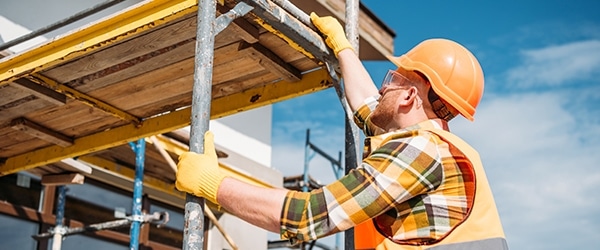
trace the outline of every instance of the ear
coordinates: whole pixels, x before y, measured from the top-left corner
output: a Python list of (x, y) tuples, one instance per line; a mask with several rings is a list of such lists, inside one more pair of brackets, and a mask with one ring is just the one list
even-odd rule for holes
[(417, 95), (417, 88), (413, 86), (408, 89), (404, 91), (402, 91), (398, 99), (399, 105), (399, 106), (403, 106), (405, 107), (413, 105), (413, 103), (416, 99)]

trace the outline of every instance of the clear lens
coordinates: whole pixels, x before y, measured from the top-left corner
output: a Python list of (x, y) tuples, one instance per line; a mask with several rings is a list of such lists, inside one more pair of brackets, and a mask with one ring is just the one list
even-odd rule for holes
[(397, 72), (389, 69), (381, 85), (381, 89), (382, 88), (390, 86), (404, 86), (408, 85), (410, 86), (415, 85), (413, 81), (410, 80), (401, 74)]

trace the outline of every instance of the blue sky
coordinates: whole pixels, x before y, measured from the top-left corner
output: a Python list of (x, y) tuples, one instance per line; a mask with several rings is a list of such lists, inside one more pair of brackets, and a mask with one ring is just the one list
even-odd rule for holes
[[(381, 1), (367, 0), (361, 1), (396, 32), (395, 55), (400, 55), (424, 39), (435, 37), (444, 37), (458, 41), (470, 49), (480, 61), (485, 72), (486, 84), (483, 99), (472, 123), (460, 117), (450, 123), (451, 129), (477, 149), (482, 157), (511, 249), (589, 249), (596, 245), (600, 234), (600, 160), (600, 1), (460, 1)], [(304, 161), (304, 145), (306, 129), (311, 129), (311, 141), (334, 157), (344, 149), (344, 126), (342, 109), (333, 88), (273, 105), (273, 165), (285, 175), (302, 174)], [(334, 180), (331, 164), (316, 155), (310, 163), (310, 174), (325, 184)], [(390, 62), (366, 62), (367, 69), (378, 84), (387, 70), (394, 67)]]
[[(514, 249), (589, 249), (596, 245), (600, 235), (600, 172), (600, 53), (600, 1), (589, 0), (455, 1), (434, 0), (428, 1), (386, 1), (365, 0), (361, 1), (396, 32), (395, 55), (400, 55), (424, 39), (436, 37), (450, 38), (466, 46), (478, 57), (487, 78), (484, 96), (472, 123), (460, 117), (450, 123), (452, 130), (477, 149), (482, 157), (501, 217), (510, 247)], [(333, 89), (330, 89), (273, 105), (273, 165), (285, 175), (301, 174), (304, 166), (304, 146), (306, 129), (311, 129), (311, 142), (335, 157), (344, 148), (344, 118), (341, 106)], [(310, 163), (311, 175), (323, 183), (335, 180), (330, 164), (316, 155)], [(394, 66), (388, 62), (366, 62), (367, 69), (378, 84), (385, 72)], [(68, 7), (77, 10), (89, 7), (87, 2), (76, 1), (80, 5), (60, 6), (63, 10)], [(59, 11), (47, 11), (49, 20), (60, 20)], [(23, 22), (40, 20), (41, 16), (34, 19), (18, 19)]]

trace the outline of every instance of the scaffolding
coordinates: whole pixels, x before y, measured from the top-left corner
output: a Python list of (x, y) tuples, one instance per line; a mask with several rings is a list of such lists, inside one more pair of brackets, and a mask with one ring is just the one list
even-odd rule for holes
[[(173, 193), (173, 185), (164, 185), (151, 176), (144, 182), (144, 161), (146, 138), (150, 138), (174, 172), (174, 163), (168, 154), (162, 151), (156, 136), (189, 125), (190, 130), (188, 151), (203, 153), (203, 135), (209, 128), (208, 120), (331, 87), (335, 89), (345, 113), (345, 171), (356, 167), (358, 151), (358, 131), (352, 121), (352, 114), (344, 95), (336, 58), (327, 47), (303, 10), (286, 0), (230, 0), (168, 1), (144, 2), (101, 22), (89, 25), (69, 35), (54, 40), (49, 43), (0, 61), (0, 87), (7, 86), (26, 91), (56, 110), (68, 105), (74, 110), (90, 107), (100, 111), (92, 114), (104, 120), (98, 127), (76, 134), (66, 134), (67, 128), (59, 129), (57, 120), (36, 120), (27, 114), (35, 108), (26, 109), (15, 117), (8, 116), (8, 128), (29, 134), (32, 138), (40, 141), (29, 147), (20, 144), (21, 152), (1, 154), (0, 176), (21, 171), (34, 171), (39, 167), (74, 157), (93, 164), (102, 160), (85, 154), (107, 149), (129, 142), (136, 155), (133, 176), (133, 213), (128, 219), (117, 222), (130, 224), (130, 249), (137, 249), (139, 245), (138, 236), (141, 223), (163, 220), (165, 216), (141, 214), (141, 201), (144, 184)], [(85, 84), (115, 77), (124, 71), (154, 60), (164, 60), (164, 56), (174, 51), (193, 52), (193, 59), (179, 58), (184, 64), (171, 63), (180, 69), (184, 68), (193, 71), (180, 81), (194, 81), (187, 88), (167, 98), (143, 107), (116, 103), (119, 99), (112, 99)], [(233, 63), (225, 56), (215, 57), (216, 53), (229, 55), (242, 53), (265, 68), (265, 72), (255, 72), (245, 79), (256, 84), (226, 93), (225, 87), (214, 93), (216, 83), (227, 84), (234, 79), (222, 73), (214, 80), (215, 61)], [(214, 218), (202, 199), (187, 194), (185, 198), (185, 219), (182, 249), (203, 249), (207, 224), (203, 218)], [(136, 39), (155, 39), (174, 30), (180, 32), (185, 29), (187, 37), (164, 44), (152, 40), (160, 49), (149, 52), (133, 52), (130, 58), (121, 59), (114, 65), (107, 65), (120, 44), (135, 44)], [(346, 32), (351, 43), (359, 53), (359, 36), (358, 21), (360, 4), (358, 0), (346, 0), (345, 8)], [(109, 1), (9, 43), (2, 45), (4, 49), (122, 1)], [(62, 224), (66, 188), (60, 186), (55, 228), (52, 234), (56, 237), (88, 230), (99, 230), (113, 225), (94, 225), (81, 229), (67, 231)], [(95, 55), (104, 68), (90, 70), (70, 78), (60, 78), (77, 64), (85, 63), (89, 55)], [(295, 50), (295, 54), (286, 59), (270, 51), (278, 46), (286, 46)], [(345, 249), (354, 249), (352, 229), (345, 233)], [(191, 98), (183, 103), (173, 100), (191, 92)], [(230, 43), (231, 37), (241, 38), (240, 42)], [(195, 18), (194, 30), (188, 28)], [(36, 236), (40, 238), (49, 237), (49, 233)], [(77, 100), (78, 104), (68, 103), (70, 99)], [(128, 81), (124, 76), (116, 81)], [(266, 30), (270, 35), (259, 35)], [(152, 72), (143, 72), (147, 78)], [(290, 53), (280, 49), (280, 54)], [(124, 170), (108, 169), (115, 172)], [(91, 118), (87, 125), (95, 121)]]
[[(357, 162), (358, 148), (357, 139), (358, 133), (356, 128), (352, 126), (351, 117), (352, 112), (345, 99), (335, 66), (337, 61), (327, 48), (323, 41), (309, 34), (305, 30), (298, 28), (300, 24), (287, 17), (291, 13), (306, 26), (313, 27), (305, 13), (301, 12), (286, 0), (273, 1), (279, 5), (273, 5), (264, 0), (252, 0), (239, 2), (230, 12), (215, 18), (215, 0), (199, 0), (196, 48), (196, 64), (194, 78), (194, 87), (192, 103), (192, 114), (200, 114), (192, 116), (190, 139), (190, 151), (199, 153), (203, 152), (203, 135), (208, 129), (210, 102), (206, 97), (211, 95), (213, 49), (214, 45), (214, 36), (220, 31), (216, 27), (220, 26), (223, 21), (219, 19), (231, 20), (247, 13), (251, 10), (268, 25), (276, 29), (288, 38), (292, 39), (316, 58), (325, 63), (343, 107), (347, 114), (346, 119), (346, 169), (349, 170), (355, 167)], [(185, 211), (184, 244), (183, 249), (203, 249), (203, 211), (204, 201), (188, 194), (186, 200)], [(347, 0), (349, 8), (346, 9), (354, 19), (345, 19), (352, 21), (347, 22), (346, 28), (349, 34), (357, 34), (358, 0)], [(353, 230), (348, 230), (346, 240), (345, 249), (354, 249), (353, 242)], [(350, 38), (357, 50), (358, 36)]]
[[(304, 163), (303, 180), (303, 191), (307, 192), (311, 190), (310, 179), (310, 162), (314, 157), (317, 154), (329, 161), (331, 165), (333, 173), (336, 179), (342, 178), (345, 168), (342, 166), (341, 151), (339, 151), (338, 158), (337, 160), (328, 154), (323, 150), (310, 141), (310, 131), (308, 128), (306, 132), (305, 153)], [(345, 233), (345, 249), (354, 249), (353, 246), (349, 245), (348, 241), (353, 241), (353, 237), (349, 237)], [(334, 237), (336, 237), (336, 249), (340, 249), (339, 246), (341, 246), (341, 238), (339, 234)]]

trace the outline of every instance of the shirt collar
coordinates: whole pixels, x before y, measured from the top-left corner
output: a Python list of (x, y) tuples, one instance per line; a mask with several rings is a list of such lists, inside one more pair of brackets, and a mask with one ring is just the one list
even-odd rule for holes
[[(430, 120), (423, 121), (414, 125), (408, 126), (402, 130), (411, 131), (423, 129), (438, 129), (447, 130), (448, 126), (447, 121), (440, 119), (432, 120), (434, 119), (428, 119)], [(442, 125), (441, 125), (436, 121), (440, 121)]]

